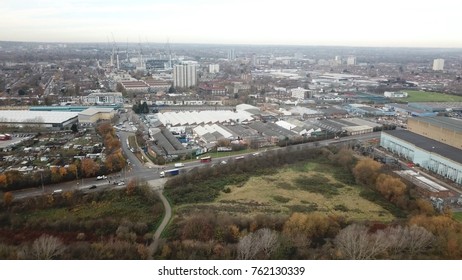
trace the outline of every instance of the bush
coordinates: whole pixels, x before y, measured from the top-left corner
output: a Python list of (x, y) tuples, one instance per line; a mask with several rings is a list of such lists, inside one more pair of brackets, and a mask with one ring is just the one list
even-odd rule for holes
[(307, 176), (303, 176), (294, 180), (295, 183), (298, 188), (306, 191), (320, 194), (326, 197), (331, 197), (339, 194), (338, 187), (339, 189), (339, 184), (334, 184), (330, 183), (328, 178), (321, 174), (317, 174), (309, 177)]
[(334, 210), (345, 212), (348, 212), (349, 210), (345, 205), (341, 204), (340, 205), (336, 205), (334, 206)]
[(292, 199), (281, 196), (277, 195), (272, 197), (276, 202), (285, 203), (289, 202)]

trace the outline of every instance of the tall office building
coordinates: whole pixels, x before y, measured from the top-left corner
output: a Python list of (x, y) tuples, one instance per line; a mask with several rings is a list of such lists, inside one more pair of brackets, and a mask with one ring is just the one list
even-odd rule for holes
[(209, 73), (218, 73), (219, 71), (219, 64), (210, 64), (209, 67)]
[(349, 56), (347, 59), (347, 65), (356, 65), (357, 61), (356, 63), (356, 57), (354, 56)]
[(235, 50), (233, 49), (229, 49), (228, 52), (228, 60), (232, 61), (236, 59), (235, 52)]
[(196, 86), (197, 84), (197, 64), (185, 64), (181, 65), (175, 65), (174, 69), (173, 70), (173, 86), (176, 87), (185, 87)]
[(433, 64), (433, 70), (436, 71), (442, 71), (444, 68), (444, 59), (434, 59)]

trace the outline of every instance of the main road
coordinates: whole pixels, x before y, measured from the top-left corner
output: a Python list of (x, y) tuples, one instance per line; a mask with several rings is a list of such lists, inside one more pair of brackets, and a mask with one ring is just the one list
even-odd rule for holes
[[(129, 164), (120, 172), (108, 175), (107, 180), (96, 180), (96, 178), (88, 178), (76, 180), (69, 182), (37, 187), (32, 189), (27, 189), (13, 192), (14, 198), (19, 199), (53, 193), (55, 190), (64, 191), (80, 190), (89, 191), (95, 191), (117, 187), (114, 183), (122, 181), (127, 182), (133, 179), (151, 181), (161, 179), (159, 174), (162, 169), (167, 169), (174, 168), (174, 164), (163, 166), (158, 166), (151, 163), (141, 163), (138, 159), (131, 151), (127, 141), (128, 137), (135, 134), (132, 132), (120, 131), (117, 133), (120, 139), (121, 146)], [(355, 140), (364, 141), (373, 139), (377, 139), (381, 136), (379, 132), (375, 132), (367, 134), (354, 136), (344, 137), (338, 140), (334, 139), (323, 140), (284, 147), (280, 147), (266, 150), (261, 150), (259, 154), (268, 153), (272, 153), (279, 150), (282, 151), (287, 150), (291, 151), (320, 146), (326, 146), (332, 144), (346, 142)], [(219, 164), (223, 161), (232, 161), (237, 155), (211, 159), (213, 160), (209, 163), (205, 164), (198, 161), (185, 162), (183, 167), (181, 168), (181, 172), (187, 172), (194, 168)], [(246, 157), (251, 156), (256, 152), (251, 152), (239, 155)], [(96, 189), (89, 190), (91, 186), (96, 186)]]

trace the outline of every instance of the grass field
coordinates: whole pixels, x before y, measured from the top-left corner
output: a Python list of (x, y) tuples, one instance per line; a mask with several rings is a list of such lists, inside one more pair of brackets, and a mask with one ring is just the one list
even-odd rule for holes
[(406, 98), (399, 99), (400, 101), (413, 102), (462, 102), (462, 96), (458, 96), (441, 93), (435, 92), (415, 91), (409, 90), (411, 91), (404, 91), (408, 93), (408, 97)]
[(456, 212), (454, 213), (453, 214), (453, 218), (459, 222), (461, 222), (462, 224), (462, 212)]
[(373, 220), (387, 222), (393, 220), (394, 216), (384, 208), (364, 198), (360, 194), (363, 189), (359, 186), (346, 184), (333, 176), (334, 170), (322, 164), (310, 162), (303, 165), (297, 165), (280, 170), (277, 174), (251, 177), (244, 185), (230, 185), (230, 193), (223, 193), (212, 203), (185, 205), (181, 212), (187, 213), (191, 208), (232, 213), (237, 215), (248, 214), (252, 215), (258, 213), (289, 214), (293, 212), (316, 212), (341, 215), (354, 220)]

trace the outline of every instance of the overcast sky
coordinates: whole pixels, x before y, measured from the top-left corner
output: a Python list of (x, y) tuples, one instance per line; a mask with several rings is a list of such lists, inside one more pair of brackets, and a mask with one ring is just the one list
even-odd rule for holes
[(80, 42), (105, 42), (112, 41), (112, 35), (116, 42), (195, 43), (240, 44), (325, 45), (354, 46), (452, 47), (462, 47), (462, 26), (461, 5), (455, 0), (422, 1), (394, 0), (277, 0), (140, 0), (1, 0), (0, 11), (0, 41)]

